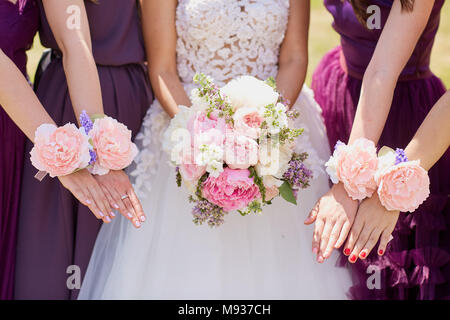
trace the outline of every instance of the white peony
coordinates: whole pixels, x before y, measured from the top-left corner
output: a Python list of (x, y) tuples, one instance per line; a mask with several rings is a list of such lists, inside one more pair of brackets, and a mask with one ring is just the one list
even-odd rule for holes
[(383, 155), (378, 157), (378, 165), (377, 170), (374, 177), (375, 181), (379, 181), (379, 178), (383, 175), (386, 170), (395, 165), (396, 159), (396, 155), (394, 151), (393, 150), (390, 152), (388, 152)]
[(193, 114), (193, 110), (192, 109), (182, 105), (179, 106), (180, 111), (172, 118), (168, 126), (163, 135), (162, 149), (168, 154), (171, 155), (174, 148), (179, 142), (179, 137), (181, 132), (186, 130), (187, 126), (189, 120)]
[(227, 96), (232, 105), (235, 110), (243, 107), (260, 108), (270, 104), (275, 104), (278, 100), (279, 94), (271, 87), (263, 81), (251, 76), (241, 76), (231, 81), (221, 89), (221, 92)]
[(269, 175), (281, 179), (283, 175), (288, 168), (289, 162), (292, 158), (293, 152), (293, 144), (285, 144), (280, 146), (280, 144), (273, 144), (270, 148), (267, 140), (260, 143), (259, 161), (255, 168), (258, 175), (263, 177)]

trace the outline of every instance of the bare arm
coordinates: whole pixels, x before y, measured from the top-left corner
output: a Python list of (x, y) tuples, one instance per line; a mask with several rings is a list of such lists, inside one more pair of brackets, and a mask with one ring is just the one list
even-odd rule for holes
[(292, 104), (296, 101), (304, 83), (306, 75), (308, 62), (308, 38), (310, 11), (310, 0), (304, 1), (291, 1), (288, 25), (285, 38), (280, 49), (279, 70), (276, 81), (278, 88), (285, 98), (287, 98)]
[[(448, 124), (450, 123), (450, 89), (436, 104), (429, 113), (419, 128), (414, 137), (408, 145), (405, 151), (409, 159), (414, 160), (420, 160), (421, 166), (428, 171), (441, 157), (449, 147), (450, 143), (450, 128)], [(430, 143), (430, 138), (432, 138), (432, 143)]]
[(177, 73), (176, 60), (176, 45), (177, 37), (175, 24), (177, 0), (171, 0), (160, 1), (156, 0), (141, 0), (143, 30), (146, 50), (149, 63), (149, 75), (152, 86), (157, 99), (168, 114), (172, 117), (178, 112), (178, 105), (183, 105), (190, 106), (191, 103), (182, 85)]
[[(97, 68), (92, 53), (91, 36), (90, 38), (89, 24), (83, 0), (43, 0), (44, 9), (50, 26), (63, 56), (63, 65), (67, 80), (70, 95), (75, 114), (77, 118), (81, 114), (82, 110), (86, 110), (88, 114), (104, 114), (103, 107), (100, 83)], [(79, 13), (80, 26), (69, 26), (67, 22), (70, 15), (76, 15)], [(70, 14), (65, 11), (71, 6), (77, 7), (80, 11)]]
[(54, 123), (41, 104), (23, 75), (12, 61), (0, 49), (0, 104), (11, 118), (32, 142), (36, 130), (42, 123)]
[(382, 132), (391, 106), (395, 87), (401, 72), (404, 68), (414, 49), (427, 23), (434, 4), (434, 0), (416, 0), (414, 6), (413, 11), (409, 12), (402, 11), (400, 0), (394, 2), (387, 21), (376, 47), (374, 54), (368, 67), (364, 75), (359, 104), (357, 109), (353, 126), (349, 141), (350, 143), (358, 138), (363, 137), (370, 139), (377, 143)]

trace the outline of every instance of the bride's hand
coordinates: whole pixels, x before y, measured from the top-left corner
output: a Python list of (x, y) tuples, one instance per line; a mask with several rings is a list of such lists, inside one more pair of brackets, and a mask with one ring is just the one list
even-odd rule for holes
[(365, 260), (380, 238), (380, 242), (378, 248), (378, 254), (383, 255), (399, 217), (399, 211), (389, 211), (384, 208), (380, 201), (377, 192), (372, 197), (364, 200), (359, 207), (354, 224), (351, 229), (345, 248), (344, 253), (348, 256), (351, 263), (355, 263), (358, 258)]
[(96, 175), (95, 177), (109, 201), (115, 209), (119, 210), (122, 215), (131, 221), (136, 228), (139, 228), (146, 219), (143, 209), (137, 195), (136, 195), (127, 175), (123, 170), (115, 171), (111, 170), (108, 174), (102, 175)]
[(88, 170), (84, 169), (65, 176), (59, 176), (58, 178), (63, 186), (68, 190), (84, 205), (88, 207), (97, 218), (102, 220), (106, 223), (109, 223), (114, 216), (112, 211), (110, 202), (108, 201), (107, 197), (99, 184)]
[(313, 253), (317, 255), (317, 261), (321, 263), (330, 256), (334, 248), (339, 248), (345, 241), (355, 218), (358, 207), (358, 201), (352, 200), (347, 194), (342, 184), (340, 183), (335, 185), (318, 201), (305, 222), (307, 225), (315, 223), (312, 246)]

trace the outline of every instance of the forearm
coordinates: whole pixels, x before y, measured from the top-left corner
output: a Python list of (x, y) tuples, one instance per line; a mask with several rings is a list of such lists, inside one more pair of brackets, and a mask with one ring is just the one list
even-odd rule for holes
[(357, 139), (363, 137), (373, 141), (377, 143), (384, 128), (390, 109), (396, 84), (397, 77), (381, 72), (373, 72), (369, 70), (365, 75), (362, 84), (360, 98), (349, 140), (350, 144)]
[(99, 76), (97, 68), (91, 52), (88, 46), (83, 40), (78, 43), (72, 44), (63, 51), (63, 64), (69, 91), (75, 115), (78, 119), (78, 117), (84, 109), (89, 114), (104, 114)]
[(23, 75), (9, 58), (0, 50), (0, 104), (11, 118), (29, 139), (33, 141), (36, 129), (43, 123), (54, 123), (41, 104)]
[(308, 60), (306, 56), (305, 58), (292, 60), (285, 63), (280, 63), (280, 68), (276, 80), (277, 85), (277, 89), (280, 91), (284, 98), (288, 99), (291, 105), (296, 101), (300, 93), (304, 83), (306, 75)]
[[(172, 117), (177, 113), (179, 109), (178, 106), (181, 105), (190, 106), (191, 104), (190, 100), (183, 87), (176, 72), (172, 71), (158, 71), (154, 72), (150, 72), (150, 79), (154, 93), (156, 97), (166, 112)], [(151, 65), (150, 68), (151, 71)]]
[(448, 148), (450, 144), (450, 129), (449, 125), (450, 119), (450, 91), (447, 92), (436, 104), (432, 109), (405, 150), (405, 151), (409, 160), (420, 160), (421, 165), (424, 169), (428, 170), (438, 161)]

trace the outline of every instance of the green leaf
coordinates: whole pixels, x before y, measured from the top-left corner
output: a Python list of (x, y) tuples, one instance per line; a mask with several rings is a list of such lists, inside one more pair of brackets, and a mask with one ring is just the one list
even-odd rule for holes
[(392, 152), (394, 152), (395, 154), (395, 152), (392, 148), (385, 146), (384, 146), (379, 150), (378, 155), (378, 157), (380, 157)]
[(94, 122), (96, 121), (94, 120), (100, 119), (106, 117), (106, 115), (102, 114), (94, 114), (90, 116), (90, 117), (93, 123)]
[(288, 202), (292, 203), (296, 205), (297, 205), (297, 202), (293, 192), (292, 188), (288, 182), (286, 180), (279, 188), (280, 195)]

